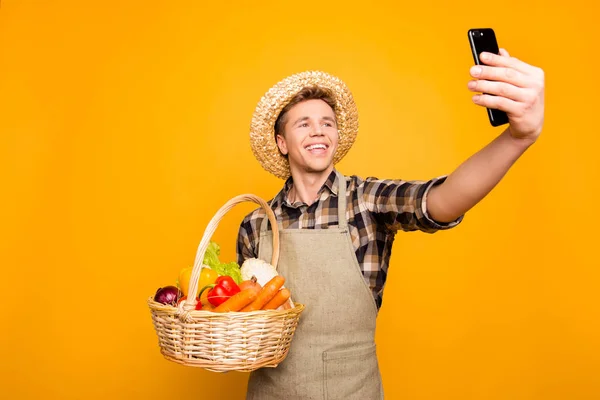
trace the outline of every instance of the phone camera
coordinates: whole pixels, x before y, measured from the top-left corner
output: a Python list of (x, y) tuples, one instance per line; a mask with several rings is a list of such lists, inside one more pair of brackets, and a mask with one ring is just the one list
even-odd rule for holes
[(483, 33), (479, 31), (475, 31), (474, 34), (476, 37), (479, 37), (483, 36)]

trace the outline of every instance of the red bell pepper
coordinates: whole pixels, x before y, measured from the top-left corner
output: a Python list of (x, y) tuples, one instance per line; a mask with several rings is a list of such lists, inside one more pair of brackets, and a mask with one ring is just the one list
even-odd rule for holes
[(218, 306), (224, 302), (236, 293), (240, 292), (240, 288), (230, 276), (219, 276), (216, 280), (214, 284), (208, 285), (203, 289), (210, 287), (211, 288), (207, 295), (208, 300), (214, 307)]

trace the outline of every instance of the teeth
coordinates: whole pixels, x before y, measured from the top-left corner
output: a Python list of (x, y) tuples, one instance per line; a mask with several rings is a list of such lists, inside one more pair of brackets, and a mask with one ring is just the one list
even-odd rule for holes
[(314, 144), (316, 145), (311, 145), (306, 148), (308, 150), (318, 149), (318, 148), (322, 149), (326, 149), (326, 146), (323, 144)]

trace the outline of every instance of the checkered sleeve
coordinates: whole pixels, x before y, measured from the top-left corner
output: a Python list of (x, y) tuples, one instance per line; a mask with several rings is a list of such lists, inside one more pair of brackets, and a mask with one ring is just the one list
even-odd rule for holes
[(239, 265), (242, 265), (244, 261), (249, 258), (255, 258), (259, 256), (256, 253), (258, 232), (256, 219), (252, 218), (253, 214), (249, 214), (242, 222), (239, 227), (236, 251), (237, 259)]
[(367, 206), (378, 222), (382, 224), (390, 231), (414, 231), (418, 230), (429, 233), (452, 228), (459, 224), (465, 216), (461, 216), (454, 221), (447, 223), (438, 222), (431, 218), (427, 210), (427, 197), (431, 188), (442, 183), (448, 177), (442, 176), (426, 181), (380, 180), (373, 178), (367, 178), (364, 183), (363, 195), (366, 201)]

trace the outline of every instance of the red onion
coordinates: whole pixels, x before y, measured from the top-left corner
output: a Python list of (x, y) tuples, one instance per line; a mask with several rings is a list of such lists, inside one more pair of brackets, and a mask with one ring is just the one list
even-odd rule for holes
[(177, 305), (177, 302), (181, 295), (182, 294), (178, 288), (174, 286), (167, 286), (158, 289), (155, 295), (154, 300), (155, 301), (162, 304), (169, 304), (175, 306)]

